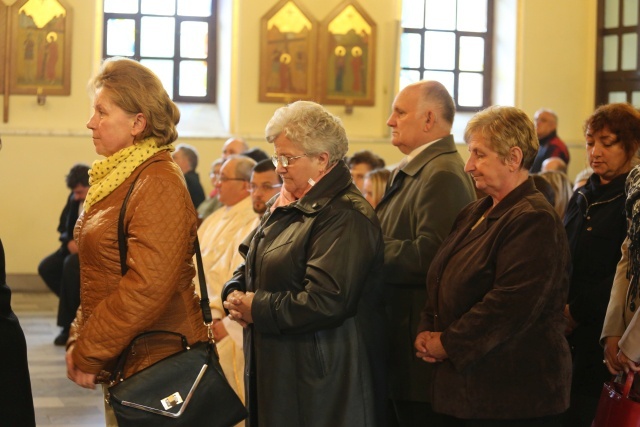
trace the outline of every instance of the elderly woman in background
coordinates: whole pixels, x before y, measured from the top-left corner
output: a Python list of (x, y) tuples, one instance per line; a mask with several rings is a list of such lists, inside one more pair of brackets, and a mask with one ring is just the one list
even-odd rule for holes
[(560, 426), (560, 415), (569, 407), (570, 353), (562, 332), (564, 322), (561, 312), (567, 295), (569, 251), (561, 221), (543, 195), (536, 190), (528, 171), (536, 155), (538, 144), (533, 124), (524, 112), (512, 107), (491, 107), (475, 115), (466, 126), (465, 138), (470, 154), (465, 169), (474, 178), (477, 188), (489, 196), (467, 206), (458, 216), (451, 233), (443, 243), (430, 267), (427, 278), (428, 297), (415, 345), (418, 357), (436, 366), (430, 391), (433, 410), (444, 415), (444, 426)]
[[(603, 383), (610, 379), (610, 374), (602, 362), (602, 350), (599, 343), (617, 264), (620, 259), (620, 249), (627, 232), (627, 222), (625, 216), (625, 181), (631, 169), (631, 161), (639, 147), (640, 127), (640, 114), (631, 104), (615, 103), (599, 107), (585, 122), (586, 149), (589, 165), (593, 171), (586, 184), (577, 190), (570, 201), (565, 219), (565, 226), (571, 247), (573, 267), (568, 301), (564, 311), (569, 323), (567, 335), (573, 353), (573, 373), (571, 399), (571, 407), (567, 415), (566, 426), (590, 426), (595, 414)], [(617, 348), (617, 342), (609, 341), (610, 345)]]
[(550, 171), (545, 171), (538, 174), (541, 177), (547, 181), (551, 186), (554, 193), (554, 200), (553, 207), (561, 219), (564, 218), (569, 201), (573, 194), (573, 186), (565, 172), (552, 170)]
[(382, 198), (384, 194), (390, 174), (388, 169), (380, 168), (382, 169), (375, 169), (366, 173), (364, 176), (363, 193), (367, 201), (371, 204), (374, 209)]
[[(150, 330), (168, 330), (185, 335), (190, 343), (207, 339), (207, 335), (192, 280), (195, 271), (192, 262), (197, 225), (197, 217), (181, 172), (171, 158), (171, 144), (177, 137), (176, 125), (179, 119), (179, 110), (169, 98), (160, 81), (150, 70), (133, 60), (114, 58), (105, 61), (99, 73), (92, 81), (94, 92), (94, 113), (86, 125), (91, 130), (96, 153), (106, 158), (94, 162), (90, 171), (90, 188), (85, 201), (84, 210), (77, 222), (75, 236), (79, 249), (81, 280), (81, 307), (72, 326), (66, 356), (69, 379), (86, 388), (93, 388), (96, 382), (106, 382), (118, 356), (136, 335)], [(153, 335), (140, 340), (135, 353), (129, 356), (124, 374), (125, 378), (182, 349), (179, 339), (170, 339), (162, 335)], [(135, 182), (135, 186), (128, 200), (124, 224), (127, 242), (126, 275), (121, 272), (118, 238), (118, 217), (126, 194)], [(108, 425), (117, 425), (108, 407), (106, 413)]]
[(383, 424), (386, 393), (384, 378), (384, 312), (382, 300), (383, 239), (376, 215), (352, 181), (349, 170), (342, 160), (348, 148), (347, 136), (340, 120), (315, 103), (299, 101), (276, 111), (266, 128), (266, 139), (275, 146), (273, 161), (284, 182), (281, 192), (268, 208), (256, 232), (241, 249), (246, 259), (223, 289), (224, 305), (232, 317), (245, 327), (245, 394), (249, 411), (247, 426), (377, 426)]

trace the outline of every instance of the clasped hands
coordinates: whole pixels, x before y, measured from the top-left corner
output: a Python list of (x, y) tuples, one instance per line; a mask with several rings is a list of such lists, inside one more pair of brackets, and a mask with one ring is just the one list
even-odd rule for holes
[(603, 361), (609, 371), (612, 375), (616, 375), (622, 371), (628, 372), (629, 371), (640, 372), (640, 366), (634, 361), (629, 358), (619, 347), (619, 342), (621, 337), (611, 336), (604, 339), (604, 359)]
[(236, 290), (227, 296), (226, 300), (223, 304), (224, 308), (229, 311), (229, 317), (233, 320), (239, 323), (242, 327), (246, 328), (249, 324), (253, 323), (251, 312), (252, 302), (255, 294), (252, 292), (243, 292)]
[(417, 351), (416, 356), (426, 362), (431, 363), (441, 362), (449, 357), (448, 356), (441, 342), (441, 332), (422, 331), (417, 336), (414, 345)]

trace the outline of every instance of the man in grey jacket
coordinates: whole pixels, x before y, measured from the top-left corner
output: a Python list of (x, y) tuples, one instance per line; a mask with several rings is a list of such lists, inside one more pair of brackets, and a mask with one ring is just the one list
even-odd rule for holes
[(392, 129), (392, 143), (406, 156), (394, 172), (386, 192), (376, 209), (380, 219), (385, 242), (384, 268), (387, 298), (387, 308), (391, 340), (390, 345), (389, 395), (391, 426), (426, 426), (434, 416), (427, 400), (427, 391), (430, 386), (431, 368), (416, 357), (413, 345), (421, 312), (426, 300), (426, 275), (433, 257), (450, 230), (457, 215), (463, 207), (475, 199), (475, 190), (471, 179), (464, 171), (464, 163), (456, 148), (451, 132), (455, 111), (455, 103), (443, 85), (435, 81), (422, 81), (408, 86), (398, 93), (392, 105), (393, 110), (386, 124)]

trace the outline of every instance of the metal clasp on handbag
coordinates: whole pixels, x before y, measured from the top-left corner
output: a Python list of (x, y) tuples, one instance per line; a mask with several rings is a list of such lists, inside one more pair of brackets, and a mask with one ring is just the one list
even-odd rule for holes
[(207, 328), (207, 333), (209, 342), (211, 343), (215, 343), (213, 331), (212, 326), (213, 322), (208, 322), (210, 323), (204, 322), (204, 324)]
[(179, 392), (177, 392), (163, 399), (161, 399), (161, 402), (165, 410), (168, 410), (183, 403), (183, 400)]

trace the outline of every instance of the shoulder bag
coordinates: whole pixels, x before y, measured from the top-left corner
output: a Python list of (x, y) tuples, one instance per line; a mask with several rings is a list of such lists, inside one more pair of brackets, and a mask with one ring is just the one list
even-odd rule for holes
[[(248, 413), (241, 401), (226, 379), (220, 365), (211, 327), (212, 319), (198, 239), (196, 237), (195, 248), (201, 297), (200, 306), (202, 311), (204, 322), (208, 329), (208, 341), (200, 342), (190, 345), (184, 335), (170, 331), (148, 331), (136, 336), (118, 358), (115, 369), (111, 376), (107, 399), (113, 409), (120, 427), (154, 427), (187, 426), (229, 427), (245, 419)], [(140, 338), (156, 334), (173, 335), (182, 342), (182, 350), (126, 378), (122, 377), (127, 358)], [(124, 218), (129, 197), (138, 178), (138, 174), (128, 191), (119, 215), (118, 234), (122, 275), (126, 274), (126, 241), (124, 229)]]

